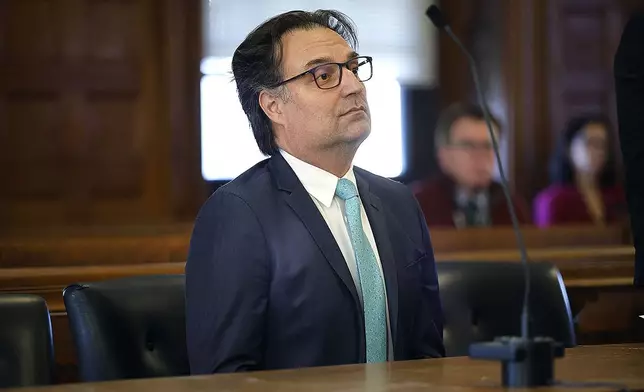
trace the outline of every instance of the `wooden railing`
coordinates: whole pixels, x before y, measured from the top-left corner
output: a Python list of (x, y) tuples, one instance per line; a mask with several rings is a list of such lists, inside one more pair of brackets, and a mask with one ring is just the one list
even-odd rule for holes
[[(62, 298), (62, 291), (68, 284), (151, 274), (183, 274), (189, 244), (191, 224), (165, 227), (60, 229), (37, 233), (5, 233), (0, 239), (0, 292), (17, 292), (38, 294), (45, 298), (52, 313), (52, 323), (55, 341), (57, 366), (60, 381), (71, 381), (75, 379), (76, 360)], [(631, 287), (633, 268), (633, 249), (621, 228), (568, 227), (543, 230), (532, 228), (523, 228), (530, 261), (548, 261), (554, 263), (562, 273), (573, 308), (578, 316), (579, 343), (605, 343), (635, 340), (633, 315), (642, 310), (641, 301)], [(437, 263), (452, 260), (489, 261), (519, 261), (514, 234), (509, 228), (458, 231), (450, 230), (430, 230)]]
[[(114, 228), (87, 228), (50, 230), (44, 233), (20, 232), (0, 236), (0, 268), (62, 266), (113, 265), (124, 265), (150, 263), (182, 262), (186, 260), (191, 231), (191, 225), (179, 225), (175, 226), (147, 228), (143, 227), (118, 229)], [(624, 245), (628, 243), (625, 233), (620, 227), (588, 227), (584, 226), (555, 228), (546, 230), (529, 227), (523, 228), (526, 246), (531, 249), (570, 248), (591, 247), (595, 248)], [(513, 231), (508, 228), (492, 228), (494, 229), (450, 230), (430, 230), (434, 250), (437, 255), (456, 252), (513, 250), (517, 248)]]

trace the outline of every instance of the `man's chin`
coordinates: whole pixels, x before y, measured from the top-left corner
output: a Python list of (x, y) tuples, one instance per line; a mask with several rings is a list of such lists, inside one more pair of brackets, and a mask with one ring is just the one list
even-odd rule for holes
[(354, 123), (344, 132), (343, 139), (347, 142), (361, 142), (365, 140), (369, 136), (371, 132), (371, 127), (367, 124)]
[(355, 143), (359, 146), (361, 144), (368, 138), (370, 134), (370, 130), (366, 129), (359, 132), (357, 132), (349, 136), (347, 141), (350, 143)]
[(490, 180), (484, 181), (477, 181), (470, 183), (473, 185), (469, 188), (476, 190), (483, 190), (488, 189), (492, 182), (491, 178)]

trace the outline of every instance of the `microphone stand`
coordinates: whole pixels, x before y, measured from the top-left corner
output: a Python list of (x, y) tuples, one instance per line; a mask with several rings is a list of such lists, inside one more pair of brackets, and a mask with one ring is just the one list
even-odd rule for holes
[(549, 337), (530, 337), (529, 328), (529, 311), (530, 273), (526, 248), (505, 174), (496, 137), (494, 133), (490, 114), (483, 95), (476, 63), (472, 55), (454, 33), (436, 5), (431, 5), (427, 11), (427, 15), (437, 28), (444, 31), (458, 46), (467, 57), (477, 95), (478, 100), (484, 114), (485, 120), (492, 143), (503, 189), (521, 257), (524, 273), (525, 285), (521, 318), (521, 337), (510, 336), (498, 337), (491, 342), (474, 343), (470, 345), (469, 356), (473, 359), (501, 361), (502, 366), (502, 383), (504, 387), (521, 388), (551, 385), (554, 381), (554, 359), (563, 357), (565, 352), (564, 345)]

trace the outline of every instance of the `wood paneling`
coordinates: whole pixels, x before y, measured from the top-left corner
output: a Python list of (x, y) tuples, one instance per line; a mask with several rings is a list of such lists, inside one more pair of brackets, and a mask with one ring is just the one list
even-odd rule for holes
[[(530, 226), (526, 226), (521, 228), (525, 243), (527, 248), (538, 249), (558, 247), (576, 248), (581, 247), (593, 247), (626, 244), (630, 241), (624, 229), (618, 226), (597, 227), (593, 226), (565, 226), (540, 229)], [(448, 252), (494, 250), (515, 250), (517, 246), (515, 234), (511, 227), (496, 227), (480, 229), (472, 228), (465, 230), (441, 229), (431, 229), (430, 233), (434, 250), (438, 254)]]
[(64, 288), (71, 284), (105, 280), (134, 276), (165, 274), (180, 274), (184, 272), (185, 263), (150, 263), (150, 264), (87, 266), (16, 268), (3, 269), (0, 278), (0, 292), (33, 293), (41, 296), (47, 300), (50, 311), (55, 312), (64, 312), (65, 310), (62, 300), (62, 293)]
[[(134, 227), (59, 229), (49, 231), (37, 230), (26, 232), (17, 232), (0, 238), (0, 268), (19, 267), (42, 267), (108, 265), (129, 265), (147, 263), (181, 262), (186, 260), (192, 227), (192, 225), (171, 225), (167, 226)], [(589, 248), (584, 257), (592, 257), (595, 249), (612, 248), (630, 243), (620, 227), (589, 227), (562, 227), (545, 230), (528, 227), (523, 229), (524, 239), (528, 248), (537, 252), (562, 249), (572, 249), (579, 252)], [(492, 229), (449, 230), (431, 230), (434, 251), (438, 258), (451, 254), (486, 251), (505, 252), (504, 260), (517, 255), (514, 232), (508, 228), (496, 228)], [(629, 252), (621, 257), (632, 257)]]
[(551, 118), (551, 131), (554, 138), (561, 131), (569, 117), (590, 112), (605, 113), (616, 123), (615, 103), (612, 73), (613, 57), (619, 42), (623, 22), (621, 4), (612, 0), (598, 0), (588, 1), (572, 0), (558, 1), (550, 0), (548, 4), (548, 14), (547, 21), (549, 41), (546, 64), (549, 77), (549, 98)]
[[(64, 0), (7, 0), (0, 2), (0, 206), (0, 221), (5, 225), (114, 224), (151, 223), (191, 220), (208, 193), (199, 171), (199, 69), (201, 38), (200, 0)], [(623, 21), (619, 2), (608, 0), (516, 0), (454, 0), (441, 4), (456, 34), (471, 48), (479, 62), (489, 104), (507, 129), (507, 162), (512, 186), (529, 199), (547, 183), (546, 164), (553, 143), (568, 115), (598, 108), (614, 116), (610, 73), (612, 56)], [(440, 105), (473, 97), (471, 79), (464, 56), (445, 34), (439, 35)]]
[[(439, 88), (441, 108), (445, 108), (455, 102), (465, 99), (470, 95), (472, 84), (467, 63), (466, 58), (456, 44), (445, 34), (441, 32), (438, 37), (439, 49), (438, 58), (439, 64)], [(468, 29), (474, 18), (474, 8), (471, 0), (451, 0), (441, 2), (440, 6), (454, 33), (463, 41), (466, 46), (470, 43), (470, 35)]]
[(91, 171), (88, 176), (88, 188), (89, 197), (96, 201), (107, 200), (117, 200), (140, 199), (144, 196), (145, 184), (144, 162), (146, 142), (145, 128), (138, 127), (136, 123), (136, 94), (104, 94), (96, 93), (88, 99), (89, 104), (86, 112), (89, 118), (87, 147), (88, 153), (86, 163)]
[[(199, 71), (199, 47), (192, 43), (199, 31), (199, 1), (164, 0), (159, 2), (151, 0), (72, 0), (60, 1), (38, 0), (4, 0), (0, 4), (0, 154), (0, 221), (4, 227), (53, 226), (75, 224), (123, 224), (169, 222), (193, 217), (206, 195), (199, 173), (198, 91)], [(176, 102), (175, 94), (187, 102)]]
[[(547, 164), (566, 122), (573, 116), (591, 113), (603, 113), (615, 121), (614, 95), (612, 83), (612, 60), (621, 32), (623, 20), (619, 3), (611, 0), (559, 0), (537, 1), (532, 0), (514, 1), (505, 1), (510, 11), (506, 16), (506, 34), (517, 31), (517, 36), (507, 40), (505, 67), (509, 72), (506, 82), (508, 110), (513, 111), (515, 142), (510, 146), (515, 158), (514, 180), (521, 192), (530, 197), (548, 184)], [(514, 20), (512, 12), (521, 12), (522, 20)], [(514, 61), (517, 57), (525, 61)]]
[[(8, 169), (16, 166), (22, 168), (19, 181), (11, 181), (15, 185), (4, 189), (5, 194), (9, 199), (18, 200), (27, 198), (44, 201), (54, 200), (64, 193), (63, 184), (57, 180), (64, 177), (65, 173), (64, 146), (61, 139), (57, 137), (62, 129), (63, 123), (63, 117), (61, 113), (60, 95), (53, 92), (43, 92), (34, 94), (28, 94), (12, 93), (7, 95), (5, 123), (3, 127), (11, 132), (2, 132), (0, 139), (0, 144), (3, 173), (2, 183), (7, 184), (16, 173)], [(17, 150), (24, 153), (18, 154), (12, 152)], [(61, 162), (53, 166), (51, 162)]]
[[(62, 290), (70, 284), (105, 280), (131, 276), (166, 274), (184, 274), (185, 262), (171, 262), (169, 263), (150, 263), (144, 264), (50, 267), (4, 268), (0, 277), (0, 292), (33, 293), (46, 298), (51, 312), (63, 312)], [(632, 278), (633, 270), (632, 261), (624, 259), (625, 249), (617, 247), (608, 250), (601, 255), (586, 256), (593, 254), (593, 250), (561, 250), (539, 255), (537, 250), (532, 261), (548, 261), (557, 266), (561, 272), (567, 287), (572, 288), (625, 287), (625, 279)], [(494, 262), (501, 261), (518, 261), (517, 257), (508, 257), (507, 252), (483, 251), (458, 254), (437, 255), (437, 262), (460, 261)], [(611, 283), (605, 285), (602, 280)]]
[(165, 82), (163, 92), (163, 108), (167, 113), (171, 130), (170, 157), (171, 186), (170, 197), (174, 220), (192, 222), (198, 210), (209, 194), (209, 189), (201, 176), (200, 87), (201, 74), (199, 66), (201, 62), (202, 35), (201, 22), (201, 1), (193, 0), (165, 0), (163, 4), (164, 29), (162, 39), (164, 46), (162, 75)]
[[(455, 31), (472, 51), (479, 64), (486, 97), (490, 107), (500, 119), (504, 129), (506, 165), (511, 186), (529, 200), (548, 184), (548, 161), (559, 135), (568, 119), (572, 116), (590, 112), (604, 113), (615, 122), (614, 93), (612, 83), (612, 61), (625, 19), (622, 2), (610, 0), (478, 0), (469, 2), (449, 1), (443, 6), (455, 23)], [(444, 34), (441, 44), (441, 99), (451, 101), (473, 98), (473, 86), (464, 59), (453, 54), (454, 46)]]

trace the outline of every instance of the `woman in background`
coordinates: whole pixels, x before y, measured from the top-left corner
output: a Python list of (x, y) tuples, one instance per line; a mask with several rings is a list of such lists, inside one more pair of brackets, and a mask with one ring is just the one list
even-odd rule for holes
[(622, 188), (616, 184), (616, 166), (614, 154), (614, 138), (607, 120), (599, 115), (573, 118), (569, 123), (551, 163), (551, 185), (540, 193), (534, 200), (534, 223), (538, 226), (543, 227), (556, 225), (593, 223), (599, 225), (620, 221), (625, 207), (625, 196)]

